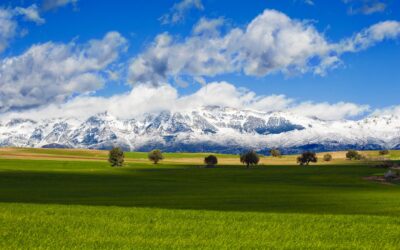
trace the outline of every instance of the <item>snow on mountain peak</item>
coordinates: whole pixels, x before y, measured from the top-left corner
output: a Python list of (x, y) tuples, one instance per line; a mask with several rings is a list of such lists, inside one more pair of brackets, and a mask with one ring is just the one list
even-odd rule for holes
[(85, 120), (80, 120), (71, 118), (65, 119), (61, 118), (37, 121), (26, 119), (14, 119), (7, 121), (0, 121), (0, 146), (92, 148), (105, 149), (117, 145), (121, 146), (128, 150), (149, 150), (156, 147), (168, 151), (211, 151), (236, 153), (249, 148), (260, 150), (268, 148), (280, 148), (287, 151), (300, 151), (305, 149), (322, 150), (333, 150), (351, 147), (362, 149), (373, 148), (400, 148), (400, 119), (396, 116), (372, 116), (356, 121), (347, 120), (339, 121), (324, 121), (319, 119), (301, 116), (286, 112), (263, 112), (216, 106), (207, 106), (196, 109), (178, 112), (165, 111), (157, 113), (145, 114), (134, 119), (119, 119), (106, 112), (94, 115)]

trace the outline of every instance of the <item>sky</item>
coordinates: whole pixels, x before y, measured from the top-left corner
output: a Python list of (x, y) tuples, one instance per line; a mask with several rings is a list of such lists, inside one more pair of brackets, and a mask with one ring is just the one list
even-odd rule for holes
[(0, 119), (12, 117), (49, 118), (60, 116), (82, 118), (105, 111), (122, 118), (130, 118), (143, 113), (170, 110), (196, 109), (200, 106), (217, 105), (268, 112), (275, 111), (286, 111), (327, 120), (354, 119), (377, 114), (400, 115), (399, 95), (400, 91), (400, 2), (393, 0), (257, 0), (244, 1), (202, 0), (93, 1), (85, 0), (0, 0)]

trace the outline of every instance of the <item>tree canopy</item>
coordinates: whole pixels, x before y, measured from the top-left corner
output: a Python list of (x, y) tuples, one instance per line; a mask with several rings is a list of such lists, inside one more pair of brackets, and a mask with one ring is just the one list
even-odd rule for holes
[(316, 163), (318, 160), (318, 159), (315, 152), (307, 151), (305, 152), (303, 152), (302, 155), (297, 158), (297, 162), (301, 165), (309, 165), (310, 162), (312, 162)]
[(109, 152), (109, 156), (108, 160), (111, 166), (114, 167), (119, 167), (123, 165), (124, 161), (124, 153), (121, 148), (117, 147), (113, 147)]
[(204, 162), (207, 166), (212, 167), (218, 164), (218, 160), (216, 156), (214, 155), (210, 155), (206, 157), (205, 156)]
[(159, 161), (164, 159), (164, 158), (161, 151), (157, 149), (156, 150), (152, 150), (152, 151), (148, 153), (148, 159), (154, 163), (155, 164), (157, 164)]
[(258, 164), (260, 159), (258, 155), (255, 151), (251, 150), (253, 151), (249, 151), (240, 155), (240, 159), (241, 163), (246, 164), (246, 167), (249, 168), (251, 164), (252, 165), (256, 165)]
[(277, 149), (272, 149), (268, 152), (270, 152), (271, 156), (276, 157), (280, 157), (281, 156), (281, 152)]

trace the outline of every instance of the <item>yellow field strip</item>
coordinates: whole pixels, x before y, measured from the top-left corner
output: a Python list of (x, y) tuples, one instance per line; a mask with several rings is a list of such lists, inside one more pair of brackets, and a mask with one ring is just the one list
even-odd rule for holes
[[(38, 150), (38, 152), (30, 152), (25, 149), (19, 148), (0, 148), (0, 159), (18, 159), (41, 160), (77, 161), (92, 161), (103, 162), (107, 161), (107, 151), (76, 149), (70, 149), (67, 151), (71, 153), (75, 152), (79, 153), (84, 152), (90, 152), (90, 154), (86, 156), (68, 154), (68, 155), (49, 154), (44, 150)], [(297, 165), (296, 159), (297, 155), (288, 155), (281, 157), (274, 158), (272, 157), (261, 157), (259, 165)], [(168, 157), (161, 162), (167, 164), (184, 164), (203, 165), (204, 158), (200, 157), (174, 158), (168, 158)], [(330, 162), (319, 161), (318, 165), (327, 165), (349, 163), (351, 163), (345, 159), (346, 152), (330, 152), (334, 160)], [(227, 158), (218, 158), (219, 165), (237, 165), (241, 164), (238, 157)], [(149, 163), (148, 158), (132, 158), (126, 157), (124, 162), (131, 163)], [(319, 153), (318, 156), (320, 160), (325, 153)], [(93, 156), (89, 156), (92, 154), (93, 152)], [(362, 162), (358, 163), (362, 165)]]

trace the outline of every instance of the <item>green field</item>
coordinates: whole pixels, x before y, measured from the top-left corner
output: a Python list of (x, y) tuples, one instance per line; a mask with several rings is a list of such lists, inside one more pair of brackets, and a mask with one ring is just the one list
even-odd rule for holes
[[(158, 165), (149, 164), (144, 153), (128, 153), (126, 166), (122, 168), (110, 168), (106, 161), (107, 152), (76, 150), (6, 149), (0, 151), (0, 249), (186, 249), (190, 248), (213, 249), (245, 249), (249, 248), (294, 249), (400, 249), (400, 185), (376, 183), (362, 179), (372, 175), (382, 175), (385, 170), (373, 167), (372, 163), (346, 161), (340, 152), (334, 154), (335, 161), (307, 167), (299, 167), (294, 164), (295, 155), (275, 159), (264, 157), (261, 166), (249, 170), (239, 164), (237, 155), (219, 155), (222, 165), (214, 169), (200, 167), (204, 154), (167, 154), (164, 162)], [(389, 157), (397, 160), (400, 153), (394, 150)], [(378, 153), (369, 151), (363, 153), (374, 158)]]

